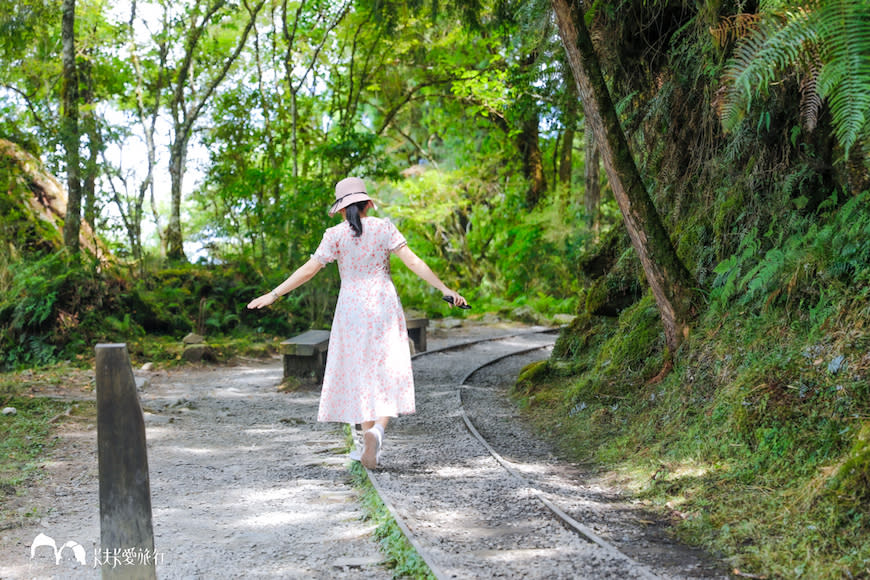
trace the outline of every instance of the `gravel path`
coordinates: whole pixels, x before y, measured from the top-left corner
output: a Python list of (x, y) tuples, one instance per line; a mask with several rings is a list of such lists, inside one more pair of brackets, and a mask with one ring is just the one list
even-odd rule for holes
[[(372, 535), (373, 527), (365, 522), (346, 467), (344, 435), (339, 425), (316, 423), (317, 390), (280, 394), (276, 389), (282, 378), (281, 360), (277, 358), (269, 361), (246, 361), (230, 367), (188, 366), (167, 371), (135, 373), (142, 386), (140, 396), (145, 414), (158, 577), (162, 579), (317, 578), (391, 578)], [(96, 428), (81, 421), (61, 421), (56, 429), (56, 442), (34, 485), (3, 503), (4, 519), (0, 520), (0, 579), (99, 579), (101, 570), (94, 565), (100, 537)], [(513, 326), (451, 326), (435, 326), (430, 334), (430, 348), (492, 334), (514, 332)], [(50, 547), (40, 547), (31, 559), (31, 546), (39, 533), (53, 538), (59, 546), (68, 541), (78, 542), (85, 550), (85, 565), (78, 563), (68, 548), (58, 565)], [(78, 383), (39, 394), (71, 400), (94, 398), (87, 376)]]
[[(141, 397), (146, 419), (158, 579), (300, 578), (389, 578), (369, 525), (363, 520), (356, 490), (351, 487), (341, 426), (316, 423), (317, 390), (277, 393), (282, 371), (279, 358), (224, 367), (191, 367), (150, 373), (136, 372), (144, 384)], [(417, 382), (418, 414), (394, 420), (387, 434), (381, 467), (376, 474), (380, 488), (411, 528), (443, 577), (465, 578), (635, 578), (643, 572), (602, 551), (556, 523), (523, 483), (509, 476), (470, 435), (459, 416), (458, 382), (470, 369), (500, 353), (554, 341), (554, 335), (534, 335), (414, 359)], [(0, 525), (0, 579), (47, 578), (100, 578), (100, 570), (94, 566), (99, 537), (96, 429), (74, 422), (59, 425), (59, 441), (35, 486), (3, 508), (18, 514), (12, 527)], [(490, 435), (497, 432), (499, 419), (516, 426), (513, 411), (498, 391), (511, 382), (522, 359), (511, 359), (474, 376), (476, 394), (467, 401), (470, 412)], [(430, 349), (479, 337), (522, 330), (516, 327), (466, 327), (446, 331), (431, 328)], [(40, 532), (62, 543), (73, 539), (85, 548), (86, 562), (79, 565), (68, 550), (59, 564), (45, 546), (31, 559), (31, 544)], [(555, 462), (548, 449), (533, 444), (532, 455)], [(563, 467), (563, 481), (541, 479), (552, 486), (568, 485), (572, 472)]]
[[(372, 527), (364, 522), (345, 464), (343, 431), (336, 425), (315, 423), (318, 392), (282, 394), (275, 390), (283, 375), (279, 360), (230, 367), (186, 369), (149, 374), (141, 400), (145, 412), (158, 578), (296, 578), (391, 578), (391, 574), (379, 564), (382, 558), (371, 536)], [(76, 448), (63, 444), (48, 466), (48, 487), (33, 489), (35, 504), (48, 506), (31, 525), (0, 532), (0, 578), (99, 578), (100, 570), (94, 568), (94, 550), (100, 543), (95, 429), (79, 434)], [(41, 548), (31, 560), (29, 545), (38, 533), (47, 534), (59, 543), (74, 539), (86, 549), (86, 566), (78, 564), (70, 554), (57, 566), (50, 548)], [(78, 462), (77, 469), (63, 469), (63, 462)]]
[(667, 523), (601, 480), (599, 473), (558, 460), (554, 447), (538, 437), (520, 421), (521, 416), (508, 397), (509, 383), (504, 377), (516, 377), (524, 365), (548, 357), (549, 351), (538, 351), (504, 360), (482, 369), (471, 376), (461, 390), (463, 406), (466, 414), (489, 445), (547, 499), (632, 559), (646, 566), (660, 578), (727, 578), (728, 574), (723, 567), (706, 553), (675, 542), (667, 533)]
[(417, 383), (418, 413), (393, 422), (385, 442), (381, 467), (375, 475), (382, 490), (422, 545), (439, 577), (449, 578), (646, 578), (648, 574), (562, 527), (522, 482), (506, 474), (504, 470), (466, 429), (461, 419), (457, 385), (469, 370), (500, 354), (537, 345), (552, 344), (554, 337), (550, 335), (529, 335), (475, 346), (465, 350), (426, 355), (415, 360), (415, 378)]

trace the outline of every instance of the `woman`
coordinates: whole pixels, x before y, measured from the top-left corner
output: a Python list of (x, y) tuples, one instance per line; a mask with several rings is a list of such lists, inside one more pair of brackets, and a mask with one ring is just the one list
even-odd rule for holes
[(341, 224), (327, 229), (319, 246), (309, 260), (274, 290), (251, 301), (247, 308), (257, 309), (269, 306), (281, 296), (304, 284), (329, 262), (338, 261), (341, 286), (334, 316), (317, 421), (335, 421), (363, 425), (363, 449), (360, 460), (367, 469), (377, 467), (384, 433), (390, 418), (415, 412), (413, 376), (404, 313), (390, 275), (390, 253), (395, 253), (409, 269), (453, 301), (454, 306), (466, 305), (465, 299), (443, 283), (427, 264), (413, 253), (402, 235), (389, 220), (367, 216), (368, 209), (375, 208), (362, 179), (350, 177), (339, 182), (335, 189), (335, 201), (329, 211), (330, 217), (340, 212), (344, 220)]

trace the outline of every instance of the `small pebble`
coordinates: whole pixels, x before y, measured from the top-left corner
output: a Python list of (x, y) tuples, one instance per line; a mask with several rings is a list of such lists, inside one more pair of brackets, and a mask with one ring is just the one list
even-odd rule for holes
[(4, 416), (13, 415), (17, 414), (17, 409), (13, 407), (7, 407), (3, 408), (2, 413)]

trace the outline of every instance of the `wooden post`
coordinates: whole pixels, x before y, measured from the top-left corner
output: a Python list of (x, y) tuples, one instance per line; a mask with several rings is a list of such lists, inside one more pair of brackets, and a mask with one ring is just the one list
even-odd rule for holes
[(144, 420), (128, 355), (126, 344), (96, 344), (96, 380), (101, 540), (100, 565), (103, 580), (156, 580), (149, 473), (147, 461)]

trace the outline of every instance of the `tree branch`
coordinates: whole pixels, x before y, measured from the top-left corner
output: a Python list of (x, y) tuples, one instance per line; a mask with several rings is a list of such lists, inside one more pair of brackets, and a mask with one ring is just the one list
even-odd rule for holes
[(386, 114), (381, 126), (375, 133), (379, 136), (389, 125), (398, 113), (407, 103), (411, 101), (415, 94), (420, 90), (426, 87), (455, 82), (454, 78), (447, 78), (445, 79), (436, 79), (426, 82), (419, 83), (406, 93), (402, 99)]
[(294, 89), (291, 82), (291, 91), (296, 94), (301, 88), (305, 80), (310, 73), (316, 63), (319, 54), (333, 29), (341, 22), (352, 4), (349, 0), (341, 9), (338, 15), (331, 25), (330, 24), (324, 33), (320, 43), (315, 50), (308, 67), (305, 72), (301, 77), (296, 87)]
[(225, 78), (230, 68), (237, 59), (239, 55), (244, 48), (248, 36), (255, 23), (256, 16), (265, 4), (265, 0), (261, 0), (255, 7), (244, 29), (237, 45), (230, 57), (226, 59), (222, 68), (216, 78), (214, 78), (199, 101), (195, 106), (189, 118), (185, 122), (185, 129), (190, 132), (190, 128), (199, 116), (203, 108), (216, 88)]
[(34, 119), (41, 128), (46, 129), (47, 126), (36, 110), (35, 106), (29, 95), (28, 95), (16, 87), (5, 83), (0, 86), (17, 94), (23, 98)]
[[(186, 86), (189, 73), (193, 63), (194, 50), (212, 17), (216, 14), (221, 7), (226, 4), (226, 0), (217, 0), (206, 12), (200, 25), (196, 24), (195, 19), (192, 20), (185, 44), (185, 50), (181, 64), (178, 68), (178, 74), (172, 100), (172, 111), (174, 123), (189, 126), (189, 115), (184, 106), (184, 90)], [(179, 105), (184, 118), (183, 124), (178, 122), (178, 109)], [(199, 5), (198, 1), (195, 6)]]

